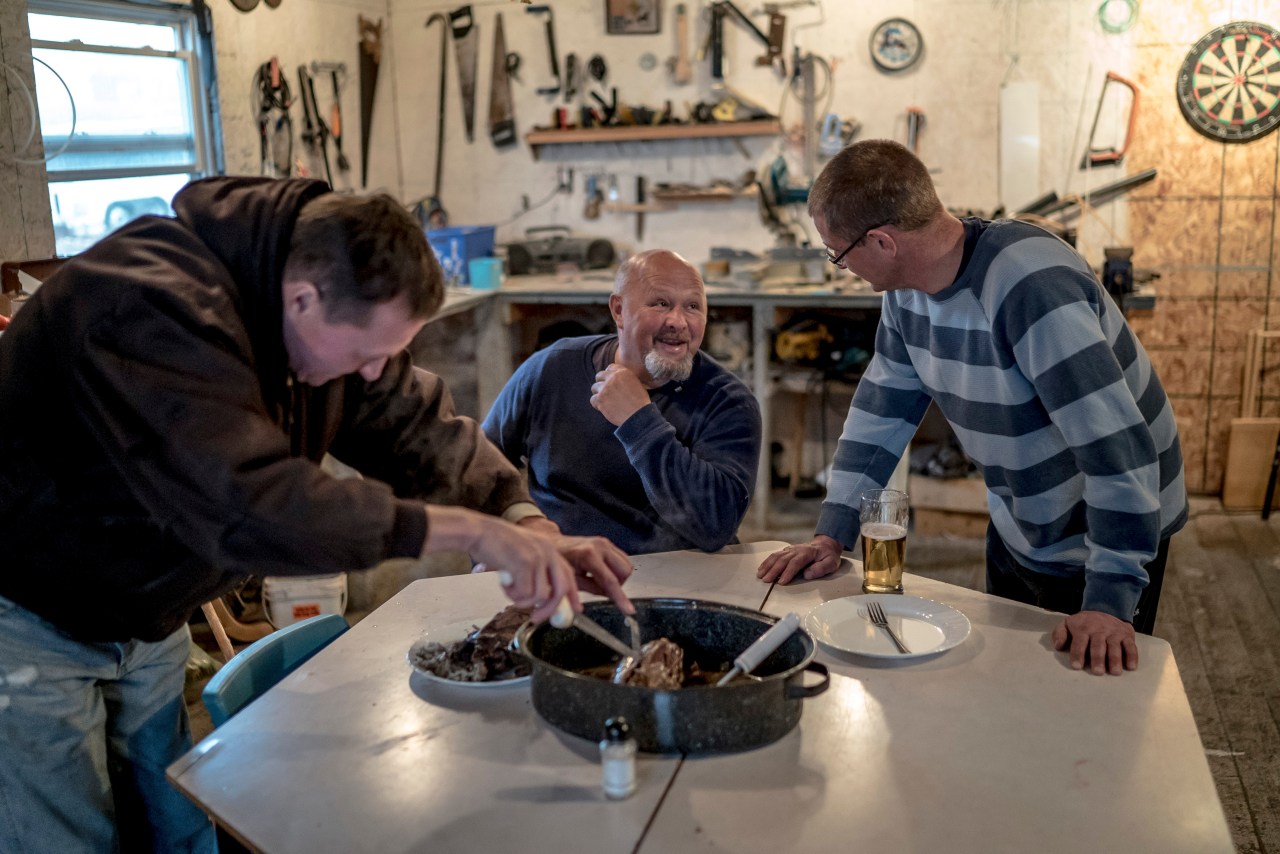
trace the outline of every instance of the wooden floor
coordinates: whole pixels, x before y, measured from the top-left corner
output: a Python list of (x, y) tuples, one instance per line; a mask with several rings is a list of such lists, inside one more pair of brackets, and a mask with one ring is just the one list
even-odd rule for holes
[[(1194, 498), (1190, 523), (1173, 538), (1154, 634), (1171, 644), (1237, 850), (1249, 854), (1280, 854), (1280, 512), (1264, 523), (1257, 513), (1224, 512), (1217, 499)], [(908, 552), (909, 571), (980, 590), (985, 576), (983, 540), (913, 533)], [(773, 526), (744, 531), (743, 540), (777, 539), (792, 542), (808, 541), (816, 508), (781, 499)]]

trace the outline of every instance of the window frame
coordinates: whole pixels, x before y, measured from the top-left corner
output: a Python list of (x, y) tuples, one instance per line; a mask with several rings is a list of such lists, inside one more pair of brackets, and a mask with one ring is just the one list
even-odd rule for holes
[[(145, 57), (174, 58), (186, 64), (195, 158), (189, 169), (170, 165), (98, 168), (94, 169), (57, 169), (57, 157), (46, 159), (45, 168), (49, 184), (81, 181), (182, 174), (205, 176), (224, 173), (224, 161), (217, 112), (217, 99), (211, 15), (204, 3), (197, 0), (190, 5), (140, 0), (28, 0), (27, 14), (77, 17), (171, 27), (175, 30), (177, 49), (173, 51), (31, 39), (32, 49), (101, 53)], [(66, 137), (45, 137), (41, 128), (41, 136), (45, 144), (45, 157), (60, 147)], [(88, 148), (107, 145), (121, 137), (100, 137), (81, 143)], [(68, 152), (78, 147), (73, 136)], [(128, 137), (135, 144), (141, 140)], [(48, 144), (56, 140), (57, 148)]]

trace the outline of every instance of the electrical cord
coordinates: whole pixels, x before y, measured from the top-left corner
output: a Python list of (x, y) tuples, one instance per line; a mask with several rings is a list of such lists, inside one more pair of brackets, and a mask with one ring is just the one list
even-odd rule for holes
[[(56, 152), (41, 158), (14, 158), (14, 162), (20, 164), (38, 164), (47, 163), (64, 153), (72, 142), (77, 124), (77, 114), (74, 97), (68, 84), (49, 63), (33, 55), (32, 60), (45, 66), (63, 86), (68, 96), (71, 113), (71, 126), (66, 140)], [(28, 105), (30, 126), (27, 141), (19, 148), (26, 149), (34, 139), (38, 115), (34, 98), (25, 81), (19, 75), (15, 77), (19, 82)], [(20, 71), (7, 63), (4, 63), (5, 71)]]
[(504, 227), (511, 224), (525, 215), (544, 206), (552, 201), (561, 191), (561, 184), (557, 180), (556, 185), (546, 197), (536, 203), (531, 205), (507, 219), (497, 223), (494, 228)]

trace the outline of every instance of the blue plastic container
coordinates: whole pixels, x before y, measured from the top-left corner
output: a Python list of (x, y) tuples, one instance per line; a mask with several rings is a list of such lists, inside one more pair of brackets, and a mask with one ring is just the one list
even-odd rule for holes
[(426, 236), (442, 267), (447, 282), (470, 285), (469, 261), (475, 258), (492, 256), (494, 252), (495, 226), (483, 225), (479, 226), (458, 226), (426, 231)]

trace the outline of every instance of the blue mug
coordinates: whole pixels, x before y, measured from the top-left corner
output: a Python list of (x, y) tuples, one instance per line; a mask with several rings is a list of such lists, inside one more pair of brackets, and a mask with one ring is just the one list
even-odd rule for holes
[(472, 258), (468, 263), (468, 269), (471, 288), (476, 289), (495, 289), (501, 286), (503, 279), (503, 264), (502, 259), (494, 257)]

